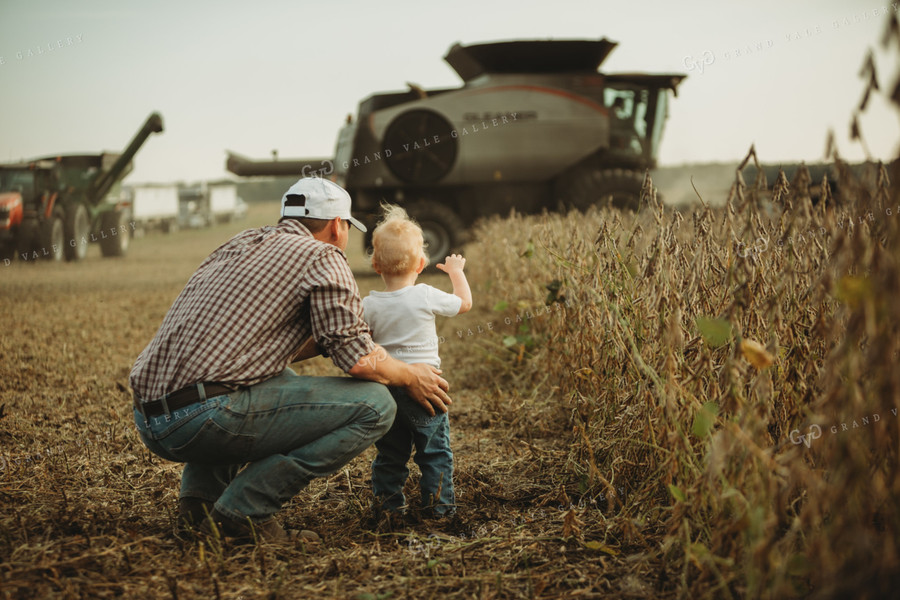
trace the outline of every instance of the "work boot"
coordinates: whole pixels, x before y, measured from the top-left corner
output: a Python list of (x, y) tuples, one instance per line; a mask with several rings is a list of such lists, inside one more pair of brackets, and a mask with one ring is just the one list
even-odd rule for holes
[(261, 543), (289, 543), (298, 539), (298, 532), (285, 530), (274, 517), (263, 521), (253, 521), (249, 519), (238, 521), (224, 515), (214, 508), (211, 514), (213, 522), (217, 525), (219, 530), (223, 537), (233, 538), (234, 543), (241, 544), (260, 542)]
[(414, 517), (405, 507), (399, 510), (386, 510), (374, 505), (371, 517), (368, 519), (368, 527), (373, 530), (380, 533), (390, 533), (408, 530), (414, 522)]
[(190, 534), (198, 530), (204, 522), (208, 520), (209, 515), (213, 510), (214, 503), (200, 498), (192, 497), (184, 497), (179, 498), (176, 528), (176, 534)]

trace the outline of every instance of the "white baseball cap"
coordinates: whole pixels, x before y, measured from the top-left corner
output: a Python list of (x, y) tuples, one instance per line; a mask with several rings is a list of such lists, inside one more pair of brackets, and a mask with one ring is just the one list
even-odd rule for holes
[(338, 217), (348, 221), (359, 230), (363, 232), (367, 231), (366, 227), (351, 215), (351, 198), (348, 192), (338, 185), (329, 180), (319, 177), (307, 177), (299, 180), (289, 188), (282, 198), (281, 203), (281, 217), (302, 217), (316, 219), (330, 220)]

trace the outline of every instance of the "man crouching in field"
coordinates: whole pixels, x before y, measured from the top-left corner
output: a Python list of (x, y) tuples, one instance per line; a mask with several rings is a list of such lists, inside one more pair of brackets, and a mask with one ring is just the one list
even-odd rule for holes
[[(179, 502), (179, 524), (208, 526), (207, 514), (225, 536), (248, 540), (283, 541), (291, 537), (272, 516), (314, 478), (334, 473), (388, 431), (395, 416), (396, 405), (384, 384), (404, 387), (425, 410), (447, 412), (449, 386), (436, 368), (423, 364), (407, 364), (392, 358), (371, 339), (356, 284), (344, 254), (351, 224), (365, 232), (365, 227), (351, 216), (351, 198), (344, 189), (322, 178), (304, 178), (295, 183), (283, 197), (279, 225), (244, 231), (214, 251), (198, 268), (168, 312), (153, 340), (139, 355), (129, 377), (135, 400), (134, 418), (140, 435), (147, 448), (165, 459), (184, 463)], [(322, 352), (353, 378), (297, 376), (287, 365)]]

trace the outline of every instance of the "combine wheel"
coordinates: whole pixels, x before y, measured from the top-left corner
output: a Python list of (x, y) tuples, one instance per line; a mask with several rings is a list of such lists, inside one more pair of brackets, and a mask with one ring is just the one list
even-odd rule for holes
[(372, 241), (373, 237), (372, 237), (374, 225), (367, 225), (367, 231), (363, 235), (363, 248), (365, 253), (369, 258), (373, 250)]
[(126, 215), (123, 211), (115, 210), (111, 210), (102, 214), (101, 223), (102, 232), (106, 237), (101, 237), (100, 244), (101, 252), (104, 257), (119, 257), (125, 255), (129, 245), (130, 237), (129, 228)]
[(457, 250), (461, 244), (464, 225), (455, 212), (446, 206), (430, 201), (423, 201), (411, 204), (406, 207), (408, 214), (419, 223), (423, 231), (423, 235), (430, 260), (429, 265), (433, 265), (443, 261), (450, 253)]
[(36, 249), (39, 255), (47, 259), (55, 262), (62, 261), (64, 256), (65, 238), (63, 220), (59, 212), (55, 211), (51, 218), (40, 224), (38, 238), (40, 247)]
[(584, 164), (563, 175), (557, 182), (555, 189), (557, 198), (565, 204), (584, 211), (592, 205), (611, 206), (622, 209), (639, 210), (643, 180), (643, 176), (635, 171), (624, 169), (601, 169)]
[(82, 203), (77, 203), (67, 211), (64, 223), (64, 228), (65, 240), (64, 251), (66, 260), (71, 261), (79, 261), (85, 258), (87, 251), (87, 239), (90, 233), (90, 221), (87, 210)]

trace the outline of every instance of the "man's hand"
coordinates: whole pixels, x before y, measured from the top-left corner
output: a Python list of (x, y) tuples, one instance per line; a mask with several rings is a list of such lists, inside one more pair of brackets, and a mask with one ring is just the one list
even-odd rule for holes
[(382, 346), (376, 346), (375, 350), (359, 359), (355, 365), (348, 372), (351, 376), (388, 385), (398, 386), (406, 388), (412, 398), (426, 409), (432, 417), (436, 414), (435, 409), (445, 413), (452, 402), (448, 394), (450, 384), (440, 376), (442, 371), (424, 363), (408, 364), (391, 357)]
[(422, 363), (408, 365), (412, 373), (413, 380), (406, 388), (410, 396), (426, 409), (431, 416), (435, 416), (435, 408), (440, 412), (448, 412), (448, 405), (453, 404), (448, 394), (449, 390), (449, 383), (440, 376), (442, 371), (430, 365)]

